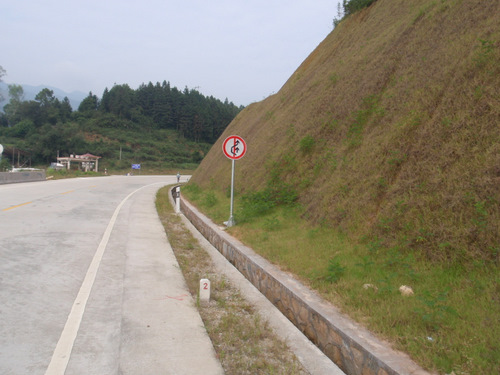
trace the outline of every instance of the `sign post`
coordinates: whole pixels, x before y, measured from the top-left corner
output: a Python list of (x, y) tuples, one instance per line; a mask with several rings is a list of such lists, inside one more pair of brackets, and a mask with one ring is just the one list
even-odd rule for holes
[(226, 157), (232, 160), (231, 186), (230, 216), (228, 221), (225, 223), (228, 228), (235, 225), (233, 214), (234, 190), (235, 161), (241, 158), (245, 155), (247, 147), (245, 142), (242, 138), (238, 136), (233, 135), (226, 138), (223, 144), (223, 151)]

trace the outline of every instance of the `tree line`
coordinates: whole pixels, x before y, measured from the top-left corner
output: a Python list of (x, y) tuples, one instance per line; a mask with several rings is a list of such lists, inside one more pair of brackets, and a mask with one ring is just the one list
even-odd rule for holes
[(46, 88), (40, 91), (33, 101), (23, 101), (23, 88), (18, 85), (9, 85), (9, 92), (10, 102), (4, 106), (4, 113), (0, 114), (0, 126), (9, 127), (15, 127), (20, 123), (24, 123), (23, 130), (19, 133), (24, 133), (31, 128), (39, 128), (46, 124), (55, 124), (73, 119), (92, 118), (100, 120), (100, 126), (116, 128), (143, 128), (148, 131), (154, 129), (175, 129), (184, 137), (197, 142), (201, 141), (209, 143), (214, 143), (226, 127), (243, 107), (238, 107), (227, 99), (223, 102), (211, 96), (206, 97), (196, 90), (185, 88), (182, 92), (165, 81), (161, 84), (143, 84), (136, 90), (131, 89), (127, 84), (115, 85), (110, 89), (105, 88), (101, 100), (91, 92), (81, 103), (74, 114), (67, 96), (61, 101), (54, 97), (53, 91)]
[[(111, 114), (120, 119), (128, 120), (137, 125), (145, 125), (146, 130), (153, 128), (160, 129), (175, 129), (183, 136), (196, 142), (200, 141), (214, 143), (227, 126), (243, 107), (238, 107), (227, 99), (223, 102), (211, 96), (207, 98), (195, 89), (190, 89), (186, 87), (183, 91), (171, 86), (169, 82), (143, 84), (136, 90), (131, 89), (127, 84), (113, 86), (110, 90), (105, 89), (101, 99), (91, 93), (83, 100), (78, 109), (79, 112), (87, 116), (93, 116), (103, 114)], [(115, 127), (117, 123), (106, 123), (106, 126)]]
[[(111, 89), (105, 88), (101, 98), (91, 92), (80, 104), (77, 110), (73, 110), (67, 97), (61, 100), (55, 97), (53, 91), (46, 88), (40, 91), (33, 100), (25, 100), (22, 86), (13, 84), (8, 86), (8, 101), (0, 115), (0, 143), (22, 150), (29, 150), (30, 157), (35, 162), (44, 162), (53, 161), (58, 150), (62, 154), (67, 153), (88, 152), (88, 148), (98, 148), (102, 154), (107, 154), (105, 141), (95, 139), (89, 140), (88, 134), (106, 134), (106, 138), (125, 139), (125, 132), (133, 132), (137, 141), (130, 148), (130, 153), (149, 148), (148, 154), (161, 154), (153, 149), (165, 146), (158, 144), (145, 146), (139, 139), (160, 139), (160, 133), (164, 136), (165, 132), (174, 132), (181, 141), (170, 142), (180, 144), (175, 152), (180, 160), (183, 158), (180, 143), (192, 145), (183, 149), (191, 149), (192, 162), (199, 161), (199, 156), (208, 145), (213, 144), (243, 107), (235, 105), (227, 99), (223, 102), (211, 96), (207, 97), (196, 90), (186, 88), (182, 91), (165, 82), (143, 84), (135, 90), (130, 88), (127, 84), (114, 85)], [(2, 68), (0, 77), (6, 73)]]

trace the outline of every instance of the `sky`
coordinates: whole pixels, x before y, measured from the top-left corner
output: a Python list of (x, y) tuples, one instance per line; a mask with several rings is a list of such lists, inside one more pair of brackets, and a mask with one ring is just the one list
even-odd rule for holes
[(197, 90), (204, 95), (230, 101), (239, 106), (259, 101), (278, 91), (304, 60), (333, 29), (333, 20), (337, 15), (337, 0), (140, 0), (0, 0), (0, 64), (6, 71), (3, 81), (9, 84), (45, 85), (59, 88), (69, 93), (74, 91), (91, 92), (100, 98), (105, 88), (111, 88), (115, 84), (127, 84), (135, 90), (143, 83), (167, 81), (182, 91), (185, 87)]

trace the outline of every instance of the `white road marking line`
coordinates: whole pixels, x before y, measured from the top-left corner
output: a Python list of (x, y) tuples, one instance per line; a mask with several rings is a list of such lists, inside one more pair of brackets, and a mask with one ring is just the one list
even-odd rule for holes
[(154, 183), (142, 187), (132, 192), (119, 204), (110, 220), (86, 274), (78, 294), (75, 300), (68, 318), (55, 349), (50, 363), (44, 375), (64, 375), (67, 367), (83, 316), (87, 302), (97, 274), (98, 269), (118, 215), (125, 202), (135, 193), (145, 188), (158, 183)]

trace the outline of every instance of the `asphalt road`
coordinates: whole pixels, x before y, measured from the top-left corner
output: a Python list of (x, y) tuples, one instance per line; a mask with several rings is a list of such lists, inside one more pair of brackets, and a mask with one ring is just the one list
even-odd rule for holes
[(109, 176), (5, 185), (0, 185), (0, 374), (96, 374), (223, 373), (187, 290), (154, 208), (154, 195), (161, 186), (177, 182), (175, 176)]

